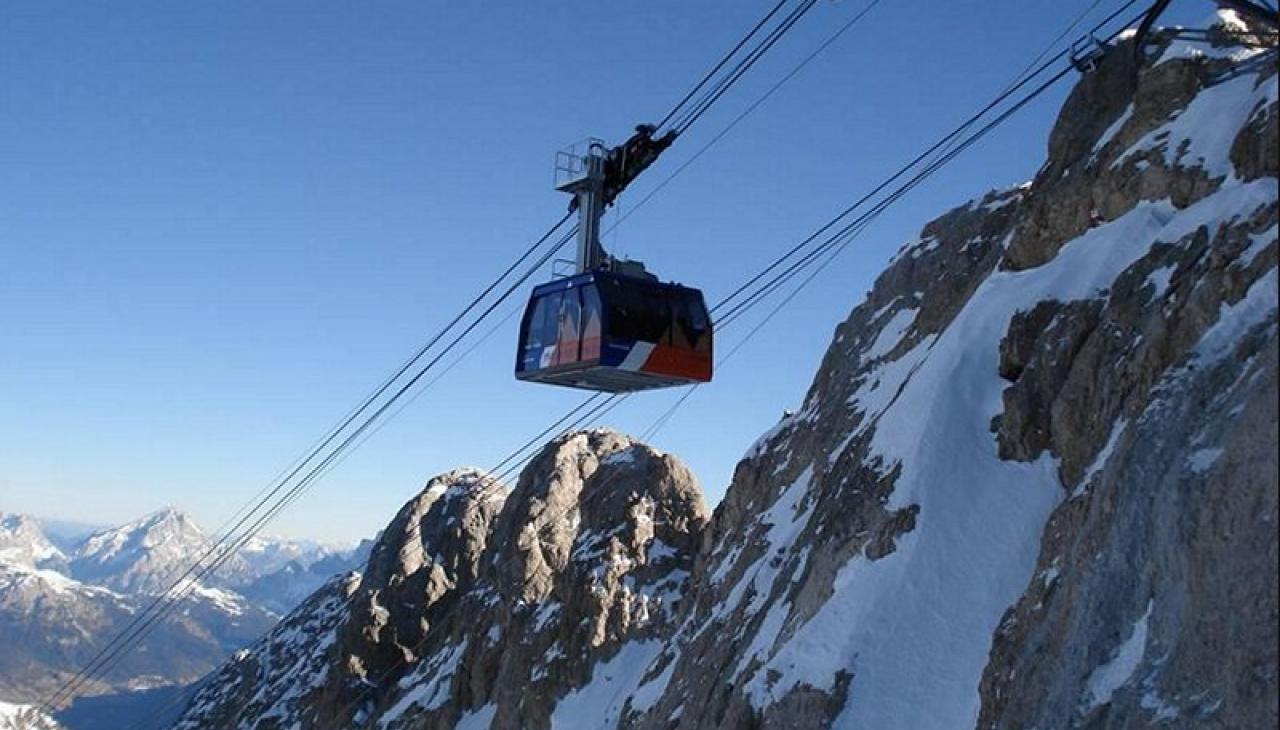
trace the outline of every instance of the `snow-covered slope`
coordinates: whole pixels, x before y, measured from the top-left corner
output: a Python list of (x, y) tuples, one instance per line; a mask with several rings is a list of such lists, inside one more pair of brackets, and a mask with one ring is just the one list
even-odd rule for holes
[[(151, 601), (149, 597), (124, 595), (105, 588), (86, 584), (54, 571), (11, 564), (0, 565), (0, 698), (29, 702), (40, 701), (93, 658), (98, 649), (129, 624), (136, 613)], [(151, 687), (192, 681), (224, 659), (228, 653), (254, 640), (270, 627), (276, 618), (230, 594), (202, 588), (169, 620), (160, 623), (138, 649), (127, 654), (102, 680), (89, 683), (84, 691)]]
[[(93, 534), (79, 547), (71, 564), (71, 574), (79, 580), (105, 586), (124, 593), (160, 593), (181, 576), (192, 559), (205, 553), (210, 547), (209, 539), (190, 517), (177, 509), (169, 507), (130, 523)], [(234, 585), (247, 579), (250, 569), (240, 556), (234, 556), (212, 576), (203, 581), (216, 586)]]
[(38, 708), (27, 705), (14, 704), (0, 701), (0, 730), (63, 730), (63, 727), (47, 715), (41, 712)]
[[(111, 639), (211, 546), (209, 540), (189, 516), (170, 507), (120, 527), (99, 530), (80, 541), (70, 559), (44, 534), (37, 519), (20, 515), (0, 515), (0, 676), (0, 700), (36, 701), (89, 660), (97, 649)], [(353, 554), (315, 543), (259, 538), (249, 547), (247, 560), (233, 560), (230, 569), (197, 584), (185, 583), (191, 594), (155, 638), (101, 681), (88, 684), (87, 691), (130, 690), (191, 681), (225, 659), (229, 653), (250, 643), (333, 575), (351, 569)]]
[(67, 558), (46, 535), (36, 519), (26, 515), (0, 513), (0, 563), (16, 564), (36, 568), (65, 569)]
[[(355, 548), (333, 546), (309, 540), (298, 540), (268, 536), (254, 536), (246, 542), (239, 552), (240, 557), (254, 576), (266, 576), (281, 570), (292, 564), (295, 568), (308, 569), (313, 565), (334, 558), (342, 559), (350, 556), (355, 552)], [(340, 569), (327, 572), (326, 578), (342, 570)], [(312, 588), (318, 588), (319, 583)]]
[[(1238, 649), (1240, 665), (1274, 667), (1274, 588), (1258, 576), (1275, 573), (1275, 524), (1259, 518), (1275, 506), (1275, 455), (1232, 489), (1266, 512), (1232, 511), (1230, 529), (1208, 527), (1193, 540), (1176, 521), (1208, 518), (1203, 504), (1178, 500), (1214, 487), (1215, 471), (1179, 467), (1203, 449), (1254, 450), (1266, 437), (1237, 406), (1254, 401), (1274, 434), (1276, 277), (1276, 82), (1274, 61), (1237, 76), (1228, 71), (1235, 58), (1169, 54), (1139, 72), (1124, 46), (1074, 90), (1050, 139), (1050, 158), (1030, 185), (975, 200), (932, 223), (902, 251), (838, 332), (802, 408), (750, 451), (711, 527), (710, 550), (694, 577), (698, 601), (669, 650), (678, 658), (663, 698), (636, 724), (663, 728), (676, 715), (679, 727), (802, 726), (913, 728), (999, 727), (1128, 726), (1152, 720), (1147, 692), (1172, 713), (1205, 713), (1228, 696), (1236, 699), (1227, 727), (1275, 716), (1265, 700), (1244, 698), (1238, 673), (1206, 670), (1222, 658), (1162, 667), (1161, 660), (1228, 634), (1199, 629), (1197, 621), (1222, 621), (1255, 643)], [(1153, 648), (1103, 697), (1091, 694), (1088, 680), (1149, 610)], [(1068, 515), (1090, 514), (1115, 535), (1082, 546), (1061, 531)], [(1174, 564), (1199, 564), (1225, 544), (1223, 572), (1190, 587)], [(1120, 490), (1135, 504), (1124, 520), (1106, 519)], [(1144, 563), (1143, 542), (1161, 545), (1168, 567)], [(1138, 443), (1110, 441), (1128, 422), (1148, 434)], [(1054, 629), (1032, 630), (1052, 599), (1057, 599)], [(1249, 609), (1237, 609), (1214, 585), (1249, 595)], [(1263, 566), (1270, 543), (1270, 569), (1234, 577), (1230, 564)], [(1171, 500), (1158, 523), (1144, 509), (1162, 496)], [(1157, 470), (1145, 459), (1156, 447), (1172, 468)]]
[[(349, 727), (408, 728), (981, 728), (1275, 727), (1278, 718), (1277, 589), (1277, 235), (1280, 128), (1275, 56), (1233, 45), (1230, 14), (1215, 47), (1156, 39), (1156, 55), (1138, 68), (1124, 43), (1076, 85), (1049, 139), (1047, 162), (1029, 184), (983, 196), (934, 220), (899, 252), (835, 335), (801, 407), (747, 450), (724, 500), (707, 523), (690, 480), (672, 459), (610, 432), (575, 434), (546, 446), (495, 515), (465, 521), (429, 489), (396, 517), (350, 598), (335, 602), (319, 594), (289, 625), (318, 621), (318, 635), (259, 644), (215, 675), (188, 711), (183, 728)], [(626, 488), (605, 487), (615, 469)]]

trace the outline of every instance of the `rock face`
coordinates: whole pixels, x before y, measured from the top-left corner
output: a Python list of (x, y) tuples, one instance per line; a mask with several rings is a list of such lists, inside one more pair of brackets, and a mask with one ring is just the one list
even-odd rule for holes
[[(496, 727), (547, 727), (564, 725), (558, 714), (583, 722), (598, 710), (595, 683), (616, 681), (620, 688), (637, 679), (669, 634), (708, 512), (690, 472), (682, 463), (613, 431), (599, 430), (570, 434), (549, 444), (528, 464), (512, 492), (471, 469), (436, 476), (392, 521), (373, 550), (363, 575), (321, 590), (261, 642), (221, 670), (193, 702), (179, 728), (268, 727), (267, 719), (301, 721), (306, 728), (346, 727), (374, 717), (388, 728), (448, 728), (485, 718)], [(607, 709), (618, 718), (620, 703)]]
[(746, 451), (723, 502), (708, 519), (692, 478), (680, 463), (610, 431), (575, 434), (552, 443), (531, 463), (501, 507), (488, 510), (480, 475), (455, 472), (403, 509), (336, 613), (322, 593), (289, 621), (319, 621), (310, 638), (281, 655), (276, 634), (221, 671), (189, 708), (183, 728), (866, 728), (1271, 727), (1277, 723), (1277, 306), (1277, 87), (1274, 55), (1231, 45), (1239, 20), (1224, 13), (1215, 47), (1162, 40), (1139, 68), (1123, 43), (1074, 89), (1050, 138), (1048, 160), (1031, 183), (986, 195), (941, 216), (899, 251), (864, 300), (839, 327), (802, 405)]

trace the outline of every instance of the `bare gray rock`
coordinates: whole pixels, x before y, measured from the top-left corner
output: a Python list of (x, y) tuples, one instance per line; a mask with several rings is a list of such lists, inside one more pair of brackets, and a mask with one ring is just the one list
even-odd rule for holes
[(189, 706), (178, 728), (346, 728), (376, 718), (388, 728), (448, 728), (467, 715), (488, 708), (495, 727), (549, 727), (559, 702), (593, 680), (595, 668), (636, 649), (644, 659), (630, 669), (640, 672), (672, 626), (708, 512), (692, 473), (679, 461), (613, 431), (595, 430), (567, 435), (547, 445), (525, 468), (513, 492), (475, 470), (458, 470), (435, 478), (397, 514), (372, 551), (364, 575), (330, 583), (253, 648), (239, 654), (213, 678)]

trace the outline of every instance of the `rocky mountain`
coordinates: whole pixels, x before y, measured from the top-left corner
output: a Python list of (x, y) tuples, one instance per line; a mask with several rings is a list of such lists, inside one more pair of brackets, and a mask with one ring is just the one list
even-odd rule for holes
[(55, 720), (34, 707), (0, 702), (0, 730), (64, 730)]
[[(0, 632), (5, 650), (0, 651), (0, 696), (12, 701), (39, 702), (88, 663), (100, 648), (133, 620), (134, 615), (152, 600), (148, 597), (122, 594), (103, 587), (88, 585), (53, 571), (0, 563)], [(135, 651), (128, 653), (102, 680), (89, 683), (84, 690), (89, 693), (143, 688), (194, 681), (234, 650), (254, 640), (274, 624), (275, 616), (251, 605), (236, 595), (201, 586), (171, 619), (158, 624), (155, 632)]]
[(545, 725), (561, 697), (587, 681), (596, 662), (615, 662), (627, 672), (640, 671), (661, 645), (659, 638), (670, 629), (708, 511), (692, 475), (681, 462), (619, 434), (602, 430), (570, 435), (548, 445), (525, 469), (513, 493), (474, 470), (460, 470), (437, 477), (393, 519), (373, 550), (364, 573), (328, 584), (255, 646), (221, 669), (198, 695), (180, 728), (252, 726), (268, 719), (304, 718), (311, 727), (326, 727), (377, 714), (396, 727), (427, 717), (440, 726), (453, 726), (470, 713), (463, 698), (473, 695), (502, 697), (492, 709), (502, 726)]
[(1050, 134), (1047, 160), (1030, 183), (982, 196), (939, 217), (902, 248), (834, 336), (802, 404), (746, 451), (722, 503), (709, 515), (691, 473), (676, 459), (615, 432), (596, 430), (563, 436), (544, 447), (509, 492), (471, 470), (442, 475), (400, 511), (376, 545), (364, 572), (328, 583), (265, 637), (212, 675), (176, 727), (193, 729), (340, 728), (986, 728), (1275, 727), (1280, 718), (1277, 402), (1277, 236), (1280, 130), (1275, 51), (1239, 45), (1240, 20), (1222, 13), (1210, 46), (1157, 33), (1153, 55), (1139, 64), (1123, 42), (1077, 83)]
[(0, 513), (0, 563), (16, 564), (34, 568), (45, 568), (57, 570), (65, 570), (67, 565), (67, 557), (46, 535), (37, 520), (25, 515)]
[[(142, 593), (155, 594), (163, 591), (184, 572), (193, 557), (204, 554), (211, 546), (210, 540), (189, 515), (175, 508), (169, 507), (122, 526), (101, 531), (90, 536), (80, 545), (70, 565), (71, 575), (78, 580), (107, 587), (123, 593)], [(243, 556), (235, 555), (206, 582), (223, 587), (233, 586), (251, 579), (251, 571)]]
[[(43, 532), (37, 519), (21, 515), (0, 515), (0, 696), (0, 700), (39, 702), (92, 659), (100, 648), (122, 630), (212, 544), (189, 516), (170, 507), (117, 528), (100, 530), (80, 541), (69, 558)], [(231, 653), (255, 640), (331, 575), (348, 570), (353, 556), (325, 546), (264, 538), (256, 542), (247, 559), (234, 562), (229, 579), (189, 584), (190, 594), (172, 619), (162, 622), (151, 637), (104, 677), (85, 686), (86, 694), (120, 693), (119, 704), (143, 690), (191, 683), (223, 661)], [(279, 561), (299, 574), (284, 580), (277, 577)], [(269, 575), (258, 575), (256, 568), (277, 570)], [(231, 587), (232, 580), (245, 584), (239, 591)]]

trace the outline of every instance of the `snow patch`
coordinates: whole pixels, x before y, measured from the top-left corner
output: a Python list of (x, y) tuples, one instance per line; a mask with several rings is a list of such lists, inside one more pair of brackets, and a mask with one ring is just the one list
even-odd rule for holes
[(1088, 678), (1088, 686), (1086, 712), (1110, 703), (1115, 692), (1129, 681), (1143, 658), (1147, 642), (1149, 618), (1153, 607), (1153, 602), (1149, 601), (1144, 613), (1134, 625), (1128, 638), (1114, 651), (1110, 660), (1093, 671)]
[(1127, 427), (1127, 420), (1122, 418), (1112, 425), (1111, 432), (1107, 442), (1099, 452), (1082, 477), (1072, 495), (1074, 497), (1084, 493), (1095, 476), (1104, 469), (1120, 439)]
[(882, 327), (876, 339), (863, 354), (863, 360), (868, 361), (878, 359), (886, 354), (899, 343), (908, 330), (915, 321), (918, 310), (913, 308), (900, 310)]
[(639, 713), (645, 712), (651, 708), (665, 692), (677, 663), (673, 657), (668, 663), (665, 669), (655, 678), (641, 685), (630, 697), (632, 711)]
[(655, 640), (625, 643), (614, 657), (594, 666), (590, 680), (586, 685), (568, 693), (557, 703), (551, 717), (551, 727), (555, 730), (595, 730), (616, 725), (627, 698), (638, 688), (647, 668), (662, 650), (662, 642)]
[(1187, 457), (1187, 464), (1194, 473), (1202, 475), (1208, 472), (1218, 460), (1223, 452), (1223, 448), (1208, 448), (1200, 449), (1194, 452)]
[(1146, 279), (1145, 284), (1152, 286), (1155, 290), (1153, 298), (1158, 299), (1162, 298), (1169, 288), (1171, 278), (1176, 268), (1176, 264), (1169, 264), (1151, 272)]
[(1152, 713), (1157, 721), (1164, 721), (1176, 719), (1180, 714), (1177, 707), (1165, 701), (1155, 689), (1148, 689), (1141, 698), (1140, 705), (1143, 709), (1147, 710)]
[(1252, 328), (1262, 323), (1270, 321), (1274, 327), (1278, 296), (1277, 271), (1273, 269), (1253, 283), (1244, 297), (1233, 305), (1221, 306), (1219, 320), (1203, 334), (1194, 351), (1194, 357), (1209, 366), (1227, 357), (1233, 352), (1241, 337)]
[(1097, 155), (1115, 136), (1130, 119), (1134, 112), (1134, 106), (1131, 102), (1122, 113), (1102, 134), (1093, 147), (1092, 151), (1093, 155)]
[(1235, 136), (1259, 105), (1269, 104), (1277, 98), (1277, 82), (1275, 77), (1255, 88), (1256, 74), (1245, 74), (1201, 91), (1185, 108), (1164, 124), (1148, 132), (1112, 163), (1113, 169), (1140, 151), (1162, 150), (1166, 166), (1202, 167), (1210, 178), (1234, 178), (1234, 167), (1230, 159), (1230, 152)]
[(488, 730), (491, 726), (497, 711), (497, 706), (493, 704), (489, 704), (474, 711), (463, 715), (454, 726), (454, 730)]
[[(415, 708), (419, 711), (438, 709), (449, 697), (448, 688), (468, 643), (465, 639), (442, 654), (431, 657), (417, 670), (400, 680), (399, 687), (412, 687), (400, 699), (379, 718), (380, 725), (385, 727), (389, 723), (401, 717), (408, 711)], [(426, 674), (426, 681), (422, 680)]]
[(601, 461), (602, 464), (609, 464), (613, 465), (622, 464), (632, 464), (636, 463), (636, 456), (635, 451), (637, 447), (630, 447), (615, 451), (605, 456)]
[(1252, 235), (1250, 244), (1241, 254), (1237, 265), (1243, 268), (1249, 268), (1260, 254), (1277, 241), (1277, 225), (1273, 225), (1262, 233)]

